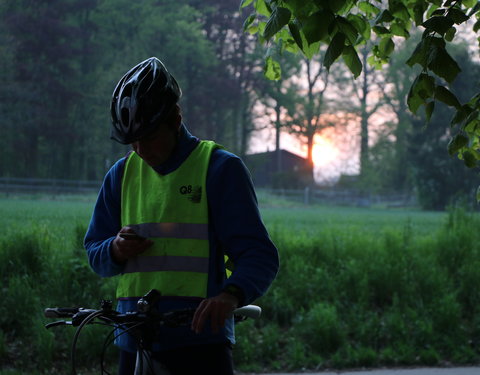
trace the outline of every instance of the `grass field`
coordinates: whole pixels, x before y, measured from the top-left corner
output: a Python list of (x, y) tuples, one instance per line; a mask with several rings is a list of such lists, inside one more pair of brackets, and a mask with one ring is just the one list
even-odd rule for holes
[[(340, 207), (301, 206), (260, 195), (261, 213), (281, 256), (281, 270), (269, 293), (258, 301), (265, 313), (259, 321), (248, 321), (238, 326), (238, 343), (234, 352), (237, 368), (247, 371), (284, 370), (412, 365), (462, 364), (479, 362), (480, 324), (480, 262), (479, 217), (457, 208), (448, 213)], [(0, 273), (6, 293), (0, 309), (0, 374), (33, 373), (64, 373), (71, 335), (63, 330), (45, 331), (42, 311), (45, 306), (72, 305), (79, 301), (96, 305), (99, 299), (113, 294), (114, 280), (100, 279), (89, 269), (81, 242), (94, 204), (95, 197), (37, 197), (33, 200), (22, 197), (0, 197), (2, 237), (0, 241)], [(83, 339), (79, 361), (91, 364), (101, 347), (98, 338), (102, 333), (95, 328)]]

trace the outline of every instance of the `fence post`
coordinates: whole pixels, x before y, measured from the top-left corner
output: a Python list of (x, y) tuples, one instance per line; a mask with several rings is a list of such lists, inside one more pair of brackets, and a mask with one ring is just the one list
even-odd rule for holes
[(310, 189), (307, 185), (304, 190), (304, 203), (305, 205), (309, 205), (310, 203)]

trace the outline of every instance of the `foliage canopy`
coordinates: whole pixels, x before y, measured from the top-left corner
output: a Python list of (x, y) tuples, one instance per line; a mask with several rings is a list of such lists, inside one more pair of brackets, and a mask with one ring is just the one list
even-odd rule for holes
[[(475, 33), (480, 29), (480, 2), (476, 0), (393, 0), (386, 1), (330, 0), (242, 0), (240, 8), (250, 7), (254, 10), (244, 21), (244, 31), (258, 35), (260, 43), (264, 43), (271, 47), (274, 43), (281, 52), (303, 53), (308, 59), (319, 53), (320, 44), (329, 45), (322, 62), (328, 69), (341, 57), (356, 78), (365, 69), (357, 53), (358, 47), (370, 41), (374, 44), (367, 62), (379, 70), (387, 62), (395, 47), (396, 38), (409, 38), (411, 29), (420, 28), (424, 29), (422, 38), (406, 63), (411, 67), (419, 65), (420, 69), (408, 93), (407, 102), (410, 111), (416, 114), (420, 107), (424, 107), (426, 120), (429, 121), (433, 114), (436, 102), (440, 101), (453, 108), (455, 112), (450, 124), (453, 136), (448, 146), (449, 155), (457, 155), (470, 168), (476, 167), (480, 158), (480, 92), (463, 104), (449, 89), (460, 71), (459, 65), (450, 54), (447, 47), (455, 38), (458, 27), (472, 19), (476, 20), (471, 27)], [(270, 79), (280, 79), (280, 67), (269, 47), (265, 64), (265, 75)]]

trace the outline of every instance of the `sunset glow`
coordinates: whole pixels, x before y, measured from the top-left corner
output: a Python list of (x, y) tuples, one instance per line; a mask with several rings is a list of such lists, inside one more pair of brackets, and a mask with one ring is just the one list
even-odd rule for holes
[(312, 154), (313, 162), (315, 166), (320, 167), (325, 166), (331, 163), (338, 155), (338, 150), (329, 140), (324, 138), (318, 135), (315, 139), (315, 143), (312, 150)]

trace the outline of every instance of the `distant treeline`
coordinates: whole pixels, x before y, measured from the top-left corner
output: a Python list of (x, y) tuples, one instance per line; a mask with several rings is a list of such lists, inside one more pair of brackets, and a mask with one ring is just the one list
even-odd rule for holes
[[(241, 157), (245, 155), (255, 130), (262, 128), (271, 129), (276, 141), (275, 148), (280, 148), (280, 131), (295, 134), (310, 153), (317, 133), (332, 127), (344, 137), (334, 145), (339, 149), (339, 158), (352, 159), (351, 149), (360, 151), (360, 177), (353, 179), (340, 178), (342, 187), (370, 192), (413, 194), (424, 209), (443, 209), (454, 200), (463, 199), (473, 202), (475, 189), (479, 184), (477, 172), (466, 169), (461, 161), (449, 157), (446, 151), (450, 131), (449, 122), (453, 112), (439, 102), (429, 125), (425, 127), (424, 115), (409, 113), (405, 100), (415, 72), (404, 63), (411, 53), (412, 43), (397, 44), (389, 64), (379, 71), (367, 68), (355, 82), (339, 61), (327, 72), (320, 62), (279, 50), (269, 50), (282, 65), (283, 79), (269, 82), (263, 75), (265, 51), (249, 32), (242, 29), (248, 8), (239, 13), (239, 0), (147, 0), (140, 2), (121, 0), (41, 0), (33, 2), (25, 0), (5, 0), (0, 3), (0, 147), (0, 177), (38, 178), (100, 181), (107, 169), (128, 150), (109, 139), (111, 94), (119, 78), (133, 65), (151, 56), (159, 56), (179, 81), (183, 91), (182, 112), (189, 129), (200, 138), (213, 139)], [(464, 102), (476, 92), (480, 75), (479, 64), (470, 57), (467, 45), (456, 45), (452, 52), (463, 71), (449, 88)], [(313, 183), (311, 162), (304, 176), (277, 163), (271, 170), (279, 188), (302, 188)], [(371, 52), (366, 45), (361, 54), (365, 62)], [(375, 117), (383, 117), (381, 126), (371, 123)]]
[(0, 115), (1, 137), (0, 176), (99, 180), (115, 159), (124, 154), (125, 149), (109, 140), (111, 95), (117, 81), (133, 65), (151, 56), (158, 56), (174, 74), (183, 89), (182, 110), (196, 136), (217, 140), (239, 155), (244, 154), (248, 141), (248, 131), (252, 128), (249, 108), (251, 99), (249, 93), (256, 80), (263, 80), (261, 70), (262, 56), (256, 53), (242, 29), (243, 18), (238, 13), (238, 1), (152, 1), (135, 2), (124, 0), (43, 0), (32, 2), (24, 0), (7, 0), (0, 3)]

